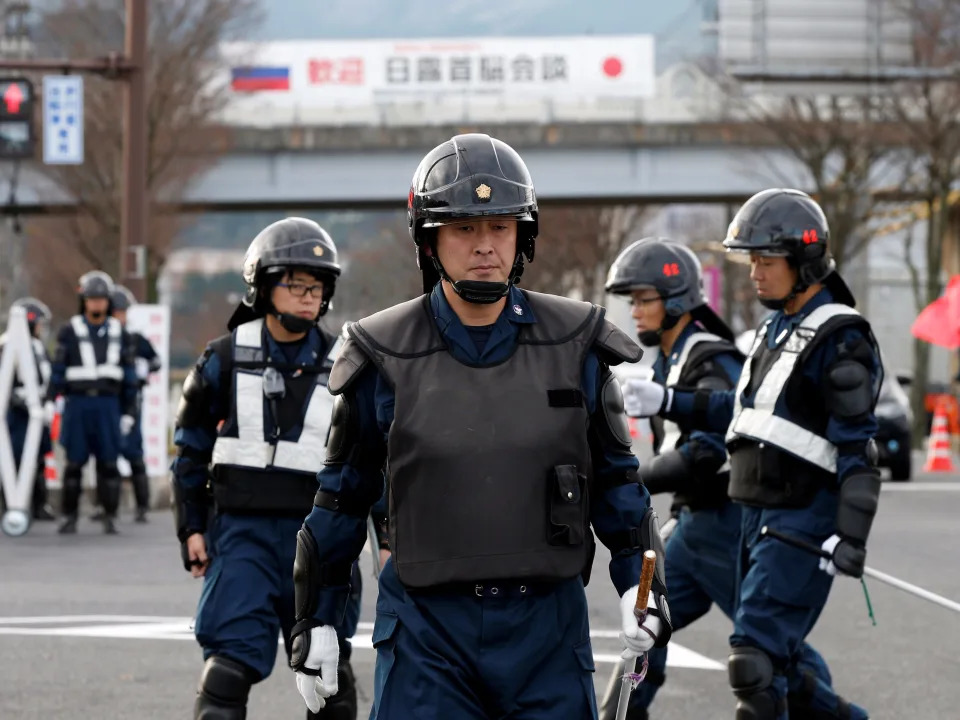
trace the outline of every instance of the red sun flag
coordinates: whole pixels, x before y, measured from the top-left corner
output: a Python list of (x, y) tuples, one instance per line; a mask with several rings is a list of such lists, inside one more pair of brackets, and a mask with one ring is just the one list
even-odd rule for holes
[(610, 56), (604, 60), (602, 67), (604, 74), (612, 78), (618, 77), (622, 72), (623, 68), (623, 64), (621, 60), (615, 56)]

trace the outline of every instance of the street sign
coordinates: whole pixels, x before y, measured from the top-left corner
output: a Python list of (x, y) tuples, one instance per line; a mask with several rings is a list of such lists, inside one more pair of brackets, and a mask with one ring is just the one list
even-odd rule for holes
[(84, 159), (83, 77), (78, 75), (48, 75), (43, 77), (43, 126), (44, 164), (82, 164)]
[(0, 78), (0, 159), (24, 159), (34, 157), (34, 137), (32, 120), (34, 107), (34, 96), (33, 85), (28, 79), (21, 77)]

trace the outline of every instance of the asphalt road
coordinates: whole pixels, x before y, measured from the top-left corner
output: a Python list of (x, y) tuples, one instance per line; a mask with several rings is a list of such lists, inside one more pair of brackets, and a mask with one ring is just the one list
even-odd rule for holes
[[(148, 526), (135, 525), (124, 515), (118, 537), (104, 536), (97, 525), (82, 520), (79, 535), (61, 538), (50, 523), (37, 524), (22, 539), (0, 538), (0, 719), (32, 720), (81, 717), (99, 720), (188, 718), (202, 661), (189, 627), (201, 586), (183, 572), (168, 513), (155, 512)], [(837, 581), (825, 612), (809, 639), (829, 661), (837, 691), (871, 710), (873, 718), (960, 718), (960, 615), (868, 580), (878, 626), (870, 625), (860, 585), (848, 579)], [(919, 476), (911, 483), (886, 485), (867, 560), (871, 566), (960, 601), (960, 522), (960, 476)], [(734, 703), (726, 682), (725, 661), (730, 622), (715, 610), (695, 625), (676, 633), (667, 682), (656, 702), (653, 717), (663, 720), (732, 718)], [(601, 550), (588, 592), (597, 664), (596, 687), (602, 695), (617, 652), (617, 600), (604, 568), (609, 557)], [(252, 690), (248, 718), (303, 718), (302, 705), (281, 650), (274, 674)], [(361, 695), (361, 719), (367, 716), (371, 696), (374, 655), (369, 642), (375, 594), (366, 553), (364, 608), (354, 659)]]

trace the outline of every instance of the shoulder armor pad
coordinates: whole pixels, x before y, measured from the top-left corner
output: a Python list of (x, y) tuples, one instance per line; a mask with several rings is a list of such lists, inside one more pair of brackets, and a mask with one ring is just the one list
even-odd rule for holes
[(604, 319), (594, 342), (595, 347), (601, 360), (609, 366), (619, 365), (623, 362), (633, 363), (639, 361), (643, 354), (641, 347), (625, 333), (608, 320)]
[(524, 295), (530, 306), (537, 323), (528, 326), (527, 336), (529, 342), (549, 344), (559, 344), (570, 340), (589, 328), (602, 317), (602, 309), (590, 303), (553, 295), (523, 290)]
[(370, 358), (353, 338), (352, 333), (353, 328), (351, 326), (351, 336), (342, 345), (330, 373), (327, 386), (330, 393), (334, 395), (340, 395), (370, 362)]
[(429, 296), (424, 295), (383, 310), (353, 323), (348, 330), (350, 336), (356, 342), (362, 344), (370, 354), (379, 353), (401, 357), (415, 357), (445, 348), (430, 309)]

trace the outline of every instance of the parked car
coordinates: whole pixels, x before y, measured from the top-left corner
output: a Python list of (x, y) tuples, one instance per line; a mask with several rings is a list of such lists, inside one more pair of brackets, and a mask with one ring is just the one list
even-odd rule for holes
[(878, 421), (878, 430), (875, 436), (879, 453), (879, 466), (890, 468), (892, 480), (905, 481), (911, 479), (911, 432), (913, 416), (908, 397), (894, 373), (888, 371), (885, 375), (880, 390), (875, 413)]

